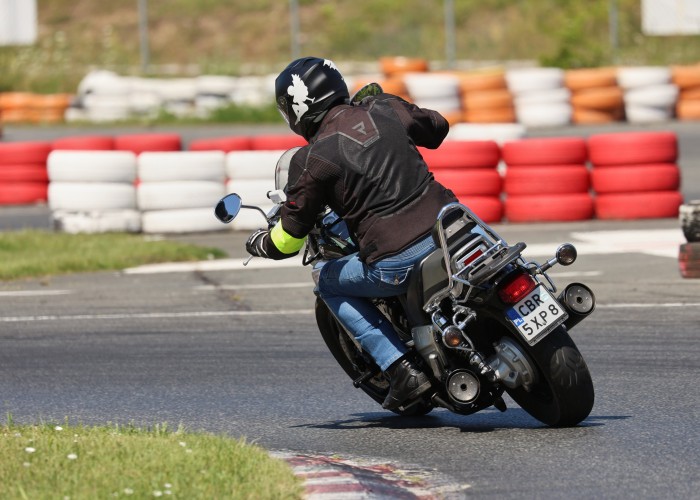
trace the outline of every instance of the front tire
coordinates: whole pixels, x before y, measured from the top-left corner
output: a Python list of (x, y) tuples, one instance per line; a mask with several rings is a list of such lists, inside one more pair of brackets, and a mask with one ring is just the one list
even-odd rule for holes
[(538, 367), (538, 380), (529, 392), (521, 388), (507, 390), (508, 394), (528, 413), (538, 420), (552, 427), (564, 427), (577, 425), (589, 415), (594, 403), (594, 390), (591, 376), (584, 359), (564, 327), (560, 326), (546, 337), (533, 346), (521, 345), (530, 360)]
[[(322, 300), (317, 298), (315, 308), (316, 318), (319, 330), (329, 350), (340, 366), (353, 381), (358, 379), (369, 370), (376, 374), (360, 384), (359, 388), (375, 401), (381, 405), (389, 392), (389, 381), (374, 362), (370, 356), (362, 352), (351, 337), (339, 323)], [(404, 410), (398, 409), (390, 411), (403, 416), (422, 416), (432, 411), (432, 406), (422, 401)]]

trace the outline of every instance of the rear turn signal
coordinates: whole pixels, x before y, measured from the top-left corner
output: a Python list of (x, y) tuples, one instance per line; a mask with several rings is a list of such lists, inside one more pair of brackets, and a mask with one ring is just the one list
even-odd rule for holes
[(498, 295), (503, 302), (509, 304), (515, 304), (532, 291), (534, 290), (537, 285), (536, 281), (528, 274), (523, 272), (518, 272), (508, 278), (500, 287), (498, 291)]

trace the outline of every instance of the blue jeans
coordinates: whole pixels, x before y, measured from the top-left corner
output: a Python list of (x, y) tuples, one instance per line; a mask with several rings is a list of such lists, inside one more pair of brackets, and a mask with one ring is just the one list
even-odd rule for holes
[(383, 372), (406, 352), (406, 348), (395, 331), (392, 325), (374, 305), (369, 298), (391, 297), (406, 293), (409, 283), (409, 275), (415, 263), (423, 259), (436, 248), (431, 236), (427, 236), (398, 254), (383, 259), (372, 264), (367, 264), (361, 261), (356, 253), (325, 263), (320, 273), (318, 290), (320, 296), (335, 316), (359, 343), (364, 351), (370, 354)]

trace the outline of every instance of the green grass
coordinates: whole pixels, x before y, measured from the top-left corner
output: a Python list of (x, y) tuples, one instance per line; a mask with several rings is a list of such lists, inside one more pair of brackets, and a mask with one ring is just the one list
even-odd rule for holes
[(0, 280), (11, 280), (30, 277), (37, 277), (78, 272), (117, 270), (144, 264), (167, 262), (203, 260), (226, 257), (225, 251), (215, 248), (210, 248), (166, 240), (154, 241), (143, 236), (123, 233), (89, 234), (68, 234), (34, 230), (0, 233)]
[(15, 499), (40, 499), (165, 498), (210, 499), (301, 499), (301, 484), (284, 462), (272, 458), (263, 449), (240, 440), (204, 433), (189, 433), (182, 429), (170, 430), (166, 424), (144, 429), (133, 426), (110, 425), (93, 427), (66, 424), (18, 425), (10, 417), (7, 424), (0, 427), (0, 498)]

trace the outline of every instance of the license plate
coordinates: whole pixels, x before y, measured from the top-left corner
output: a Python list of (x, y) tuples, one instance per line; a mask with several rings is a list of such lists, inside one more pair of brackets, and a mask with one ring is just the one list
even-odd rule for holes
[(512, 307), (506, 311), (507, 318), (511, 321), (518, 331), (529, 345), (534, 345), (569, 317), (562, 306), (557, 302), (543, 285), (538, 285), (534, 290)]

